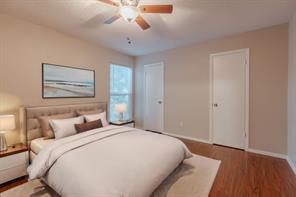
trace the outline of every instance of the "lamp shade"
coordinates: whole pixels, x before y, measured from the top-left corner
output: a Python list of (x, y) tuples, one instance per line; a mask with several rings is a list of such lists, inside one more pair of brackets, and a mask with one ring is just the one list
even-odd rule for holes
[(123, 113), (127, 111), (127, 104), (123, 103), (119, 104), (116, 104), (115, 106), (115, 110), (119, 113)]
[(13, 115), (0, 115), (0, 131), (10, 131), (15, 129), (15, 116)]

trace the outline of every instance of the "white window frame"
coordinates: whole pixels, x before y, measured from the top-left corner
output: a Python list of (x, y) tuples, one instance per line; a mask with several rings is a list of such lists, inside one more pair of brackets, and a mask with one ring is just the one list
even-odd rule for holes
[[(110, 122), (111, 120), (111, 97), (114, 96), (124, 96), (128, 95), (130, 99), (130, 119), (133, 119), (133, 106), (134, 84), (134, 72), (133, 67), (120, 64), (114, 63), (110, 63), (109, 68), (109, 104), (108, 111), (109, 113), (108, 118)], [(131, 92), (129, 93), (124, 94), (120, 93), (111, 93), (111, 83), (110, 85), (111, 79), (111, 67), (112, 65), (124, 67), (129, 68), (131, 71)]]

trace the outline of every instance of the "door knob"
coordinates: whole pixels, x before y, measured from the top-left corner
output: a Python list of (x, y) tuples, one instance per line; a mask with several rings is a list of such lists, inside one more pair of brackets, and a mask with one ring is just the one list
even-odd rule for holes
[(158, 104), (162, 104), (162, 101), (158, 101)]
[(213, 107), (218, 107), (218, 105), (219, 104), (215, 103), (214, 102)]

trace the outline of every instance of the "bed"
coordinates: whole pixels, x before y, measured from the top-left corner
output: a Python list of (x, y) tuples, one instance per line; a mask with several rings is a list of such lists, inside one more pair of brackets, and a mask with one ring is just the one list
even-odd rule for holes
[(43, 148), (47, 145), (52, 143), (53, 141), (54, 143), (54, 139), (44, 139), (44, 137), (40, 137), (42, 138), (37, 138), (32, 140), (30, 144), (30, 160), (33, 161), (34, 159)]
[(183, 143), (175, 138), (128, 127), (120, 127), (112, 125), (56, 140), (44, 140), (40, 130), (41, 129), (37, 119), (38, 116), (71, 112), (77, 110), (102, 109), (106, 111), (107, 107), (107, 103), (94, 103), (92, 104), (83, 104), (62, 106), (36, 107), (24, 109), (26, 133), (26, 140), (30, 149), (31, 159), (32, 163), (28, 169), (30, 179), (41, 178), (61, 196), (146, 196), (150, 196), (153, 192), (186, 158), (191, 158), (191, 154)]
[(40, 106), (34, 107), (25, 107), (21, 108), (20, 113), (21, 129), (21, 133), (20, 137), (22, 143), (27, 145), (29, 149), (30, 164), (32, 161), (43, 147), (50, 142), (54, 140), (44, 140), (41, 130), (41, 125), (39, 124), (38, 117), (39, 116), (55, 115), (68, 113), (77, 111), (82, 110), (82, 111), (95, 110), (100, 110), (107, 111), (107, 103), (101, 102), (94, 103), (87, 103), (67, 105)]

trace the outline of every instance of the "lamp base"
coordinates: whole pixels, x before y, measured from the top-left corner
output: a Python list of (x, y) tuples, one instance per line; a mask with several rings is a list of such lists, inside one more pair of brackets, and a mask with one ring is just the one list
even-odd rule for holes
[(120, 112), (120, 120), (118, 121), (123, 122), (127, 121), (125, 120), (124, 119), (124, 113), (122, 112)]
[(0, 133), (0, 152), (8, 150), (7, 149), (7, 143), (6, 138), (4, 133)]

